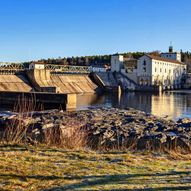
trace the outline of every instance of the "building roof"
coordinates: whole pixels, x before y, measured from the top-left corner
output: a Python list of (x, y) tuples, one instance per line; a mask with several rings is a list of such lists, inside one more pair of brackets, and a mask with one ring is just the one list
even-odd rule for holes
[(174, 60), (170, 59), (157, 56), (147, 54), (148, 57), (152, 59), (166, 62), (171, 62), (172, 63), (186, 65), (184, 63), (177, 60)]

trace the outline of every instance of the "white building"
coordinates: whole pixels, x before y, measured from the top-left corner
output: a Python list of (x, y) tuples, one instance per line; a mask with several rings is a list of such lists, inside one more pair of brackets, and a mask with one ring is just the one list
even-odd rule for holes
[(122, 55), (112, 55), (111, 58), (111, 71), (114, 72), (120, 72), (122, 68), (123, 70), (124, 67), (124, 56)]
[(132, 58), (128, 58), (122, 55), (112, 55), (111, 58), (111, 71), (114, 72), (119, 72), (123, 74), (128, 77), (128, 78), (136, 83), (137, 83), (137, 59)]
[(176, 88), (180, 87), (183, 74), (185, 74), (186, 70), (186, 65), (180, 61), (182, 56), (178, 54), (180, 53), (174, 53), (170, 51), (168, 52), (170, 53), (162, 53), (161, 56), (145, 55), (140, 58), (138, 62), (137, 73), (138, 83), (139, 85), (150, 86), (159, 86), (171, 88)]
[(29, 65), (29, 69), (35, 70), (33, 69), (44, 70), (45, 68), (45, 64), (41, 62), (34, 62), (36, 63), (32, 63)]

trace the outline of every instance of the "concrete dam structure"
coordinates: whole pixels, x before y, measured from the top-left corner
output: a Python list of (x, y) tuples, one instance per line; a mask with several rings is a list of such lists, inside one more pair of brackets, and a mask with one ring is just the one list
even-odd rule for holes
[(26, 77), (26, 76), (22, 74), (16, 75), (18, 74), (0, 74), (0, 91), (3, 92), (32, 92), (33, 89)]
[(42, 92), (62, 93), (70, 94), (73, 93), (77, 94), (86, 93), (94, 93), (97, 87), (91, 80), (87, 74), (60, 74), (52, 72), (52, 74), (50, 70), (29, 70), (26, 72), (30, 82), (31, 82), (37, 91)]
[(47, 69), (39, 69), (31, 68), (27, 69), (0, 67), (0, 104), (9, 103), (15, 103), (18, 99), (24, 95), (28, 99), (32, 99), (35, 97), (37, 102), (49, 104), (49, 103), (54, 104), (58, 104), (63, 105), (63, 108), (70, 109), (75, 109), (77, 100), (76, 95), (86, 93), (95, 93), (97, 86), (93, 83), (89, 77), (89, 73), (83, 73), (83, 71), (77, 72), (72, 69), (72, 72), (66, 72)]
[[(101, 87), (106, 91), (110, 92), (115, 91), (117, 92), (121, 90), (125, 92), (126, 91), (134, 91), (136, 88), (137, 84), (133, 81), (121, 73), (117, 72), (99, 72), (97, 73), (93, 73), (92, 76), (93, 81), (100, 87)], [(120, 90), (119, 88), (120, 87)]]

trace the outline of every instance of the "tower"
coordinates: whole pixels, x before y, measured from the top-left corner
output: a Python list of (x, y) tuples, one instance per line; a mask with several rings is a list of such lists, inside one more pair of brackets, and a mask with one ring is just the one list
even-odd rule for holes
[(170, 42), (169, 51), (170, 52), (165, 53), (161, 53), (161, 57), (173, 60), (177, 60), (177, 61), (181, 62), (181, 53), (179, 52), (174, 52), (172, 44), (172, 42)]
[(172, 42), (170, 42), (169, 51), (169, 53), (173, 53), (173, 49)]

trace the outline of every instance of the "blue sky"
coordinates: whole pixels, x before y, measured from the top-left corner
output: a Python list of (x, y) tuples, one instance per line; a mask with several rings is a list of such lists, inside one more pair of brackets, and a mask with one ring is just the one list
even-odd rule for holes
[(191, 51), (191, 0), (0, 0), (0, 61), (21, 61), (34, 60), (44, 58), (52, 58), (72, 56), (106, 54), (110, 54), (118, 52), (139, 51), (148, 51), (157, 50), (166, 51), (169, 45), (170, 41), (172, 41), (176, 50), (182, 49), (185, 51)]

